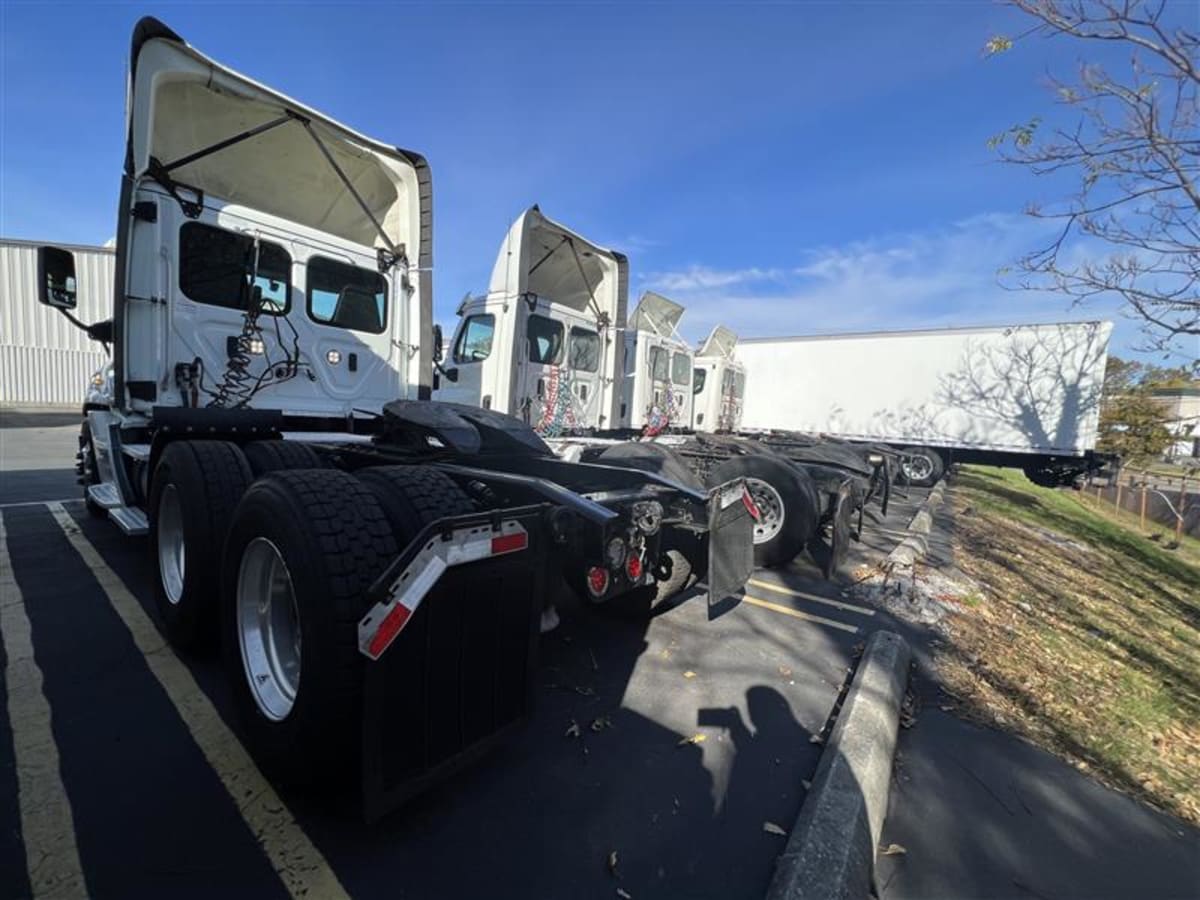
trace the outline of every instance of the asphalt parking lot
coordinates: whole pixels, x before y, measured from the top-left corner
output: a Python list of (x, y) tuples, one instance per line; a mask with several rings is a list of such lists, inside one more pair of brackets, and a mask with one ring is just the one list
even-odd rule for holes
[[(6, 420), (0, 434), (0, 573), (5, 711), (0, 717), (0, 892), (5, 896), (151, 897), (234, 896), (475, 897), (480, 895), (542, 897), (762, 897), (785, 838), (764, 829), (764, 822), (790, 829), (820, 755), (820, 736), (861, 643), (872, 630), (893, 625), (886, 613), (849, 600), (843, 583), (828, 583), (803, 559), (782, 570), (756, 572), (741, 603), (712, 622), (698, 591), (647, 623), (630, 623), (564, 602), (561, 627), (542, 639), (536, 712), (524, 727), (478, 764), (371, 826), (287, 792), (276, 795), (244, 760), (217, 662), (178, 658), (156, 631), (147, 547), (85, 512), (71, 471), (76, 429), (42, 419)], [(867, 533), (843, 571), (877, 561), (898, 542), (921, 494), (896, 500), (885, 523), (868, 513)]]

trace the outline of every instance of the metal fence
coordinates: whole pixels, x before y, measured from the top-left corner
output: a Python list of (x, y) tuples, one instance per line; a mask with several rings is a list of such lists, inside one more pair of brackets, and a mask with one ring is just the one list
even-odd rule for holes
[[(106, 362), (103, 349), (54, 310), (37, 302), (37, 243), (0, 238), (0, 358), (0, 406), (80, 406), (90, 376)], [(115, 258), (112, 248), (78, 246), (69, 248), (75, 252), (78, 299), (77, 319), (89, 323), (111, 317)]]
[(1173, 475), (1125, 468), (1107, 484), (1095, 483), (1085, 488), (1085, 492), (1102, 502), (1138, 516), (1140, 528), (1145, 530), (1148, 522), (1161, 524), (1173, 531), (1177, 541), (1184, 534), (1200, 538), (1200, 470)]

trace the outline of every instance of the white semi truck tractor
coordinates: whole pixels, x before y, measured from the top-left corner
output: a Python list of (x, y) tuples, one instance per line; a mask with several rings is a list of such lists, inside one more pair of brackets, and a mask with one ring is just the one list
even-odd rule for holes
[[(508, 230), (494, 264), (487, 293), (462, 301), (456, 333), (436, 362), (435, 397), (519, 416), (565, 458), (635, 466), (696, 488), (712, 488), (732, 478), (744, 478), (755, 503), (755, 558), (760, 565), (783, 565), (821, 537), (827, 539), (818, 554), (828, 575), (836, 569), (850, 538), (852, 521), (881, 477), (859, 451), (780, 454), (763, 441), (735, 434), (744, 379), (731, 351), (736, 339), (728, 329), (718, 327), (698, 356), (674, 330), (684, 309), (661, 295), (647, 293), (632, 316), (628, 310), (628, 262), (621, 253), (600, 246), (546, 216), (535, 206), (523, 212)], [(683, 534), (669, 543), (660, 580), (673, 586), (696, 566), (697, 555)]]
[[(206, 57), (156, 19), (136, 25), (132, 43), (127, 141), (118, 212), (113, 318), (79, 327), (112, 347), (111, 376), (87, 399), (79, 465), (89, 509), (131, 535), (149, 534), (161, 626), (174, 646), (200, 654), (220, 644), (248, 746), (262, 765), (286, 779), (309, 783), (355, 778), (367, 817), (376, 816), (478, 754), (522, 718), (529, 707), (540, 617), (564, 574), (599, 605), (652, 590), (663, 538), (683, 531), (703, 552), (712, 602), (735, 594), (752, 569), (750, 504), (743, 483), (732, 479), (705, 492), (635, 468), (563, 462), (525, 422), (492, 409), (432, 402), (432, 197), (429, 165), (421, 156), (369, 138)], [(65, 248), (39, 250), (39, 299), (75, 320), (75, 260)]]

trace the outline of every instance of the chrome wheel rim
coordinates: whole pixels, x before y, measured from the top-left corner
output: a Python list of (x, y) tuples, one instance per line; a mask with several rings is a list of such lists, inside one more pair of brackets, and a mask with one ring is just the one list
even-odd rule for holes
[(169, 604), (178, 605), (182, 598), (186, 567), (186, 555), (181, 506), (177, 490), (174, 485), (168, 484), (163, 489), (158, 506), (156, 530), (160, 579)]
[(933, 468), (932, 462), (928, 457), (921, 455), (913, 455), (905, 458), (902, 463), (902, 468), (906, 477), (911, 481), (921, 481), (927, 479), (932, 474)]
[(759, 512), (759, 517), (753, 527), (753, 544), (763, 544), (775, 538), (781, 532), (786, 516), (785, 507), (780, 493), (771, 485), (765, 481), (755, 478), (747, 477), (745, 480), (746, 486)]
[(245, 674), (253, 697), (263, 715), (273, 721), (281, 721), (289, 715), (294, 705), (301, 673), (301, 630), (297, 604), (291, 576), (277, 547), (269, 539), (258, 537), (251, 541), (244, 551), (239, 569), (236, 600), (239, 646)]

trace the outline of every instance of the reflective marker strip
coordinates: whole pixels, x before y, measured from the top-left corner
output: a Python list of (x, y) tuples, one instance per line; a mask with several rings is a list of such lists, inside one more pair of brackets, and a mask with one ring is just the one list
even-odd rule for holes
[(24, 606), (24, 599), (13, 574), (3, 517), (0, 513), (0, 630), (5, 656), (5, 680), (8, 718), (12, 736), (22, 840), (33, 898), (86, 897), (87, 889), (76, 842), (72, 808), (61, 777), (58, 751), (52, 728), (52, 713), (43, 688), (43, 677), (34, 655), (31, 624)]
[(359, 651), (372, 660), (378, 660), (407, 624), (424, 598), (437, 582), (447, 568), (526, 549), (529, 543), (528, 534), (522, 525), (514, 519), (500, 523), (499, 534), (489, 525), (458, 529), (452, 532), (448, 540), (440, 536), (430, 539), (409, 565), (393, 582), (388, 592), (388, 600), (376, 604), (358, 624)]

